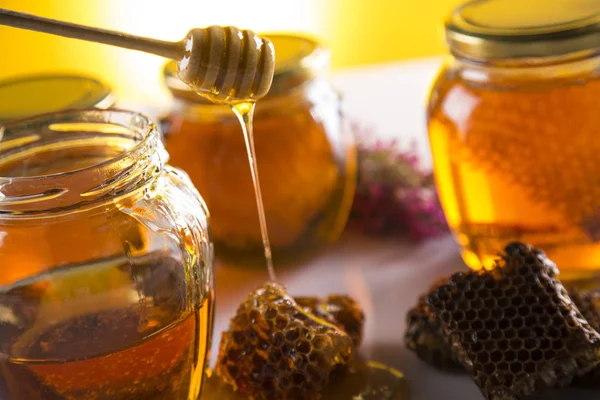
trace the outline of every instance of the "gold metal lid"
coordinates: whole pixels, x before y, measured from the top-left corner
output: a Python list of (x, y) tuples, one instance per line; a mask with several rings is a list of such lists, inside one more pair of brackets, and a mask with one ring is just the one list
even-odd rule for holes
[(0, 81), (0, 122), (19, 119), (39, 114), (69, 109), (94, 107), (101, 108), (107, 108), (113, 105), (114, 99), (109, 88), (102, 83), (92, 78), (76, 75), (30, 75)]
[[(268, 39), (273, 43), (275, 50), (275, 68), (273, 82), (266, 98), (282, 94), (313, 78), (329, 66), (330, 56), (330, 51), (316, 39), (311, 37), (292, 34), (274, 33), (259, 35)], [(177, 62), (169, 61), (163, 66), (163, 80), (167, 87), (175, 97), (197, 103), (209, 103), (209, 101), (198, 95), (179, 79), (177, 75)]]
[(478, 60), (548, 57), (558, 57), (583, 52), (594, 52), (600, 50), (600, 0), (475, 0), (458, 7), (447, 19), (445, 25), (447, 42), (452, 52), (458, 55)]

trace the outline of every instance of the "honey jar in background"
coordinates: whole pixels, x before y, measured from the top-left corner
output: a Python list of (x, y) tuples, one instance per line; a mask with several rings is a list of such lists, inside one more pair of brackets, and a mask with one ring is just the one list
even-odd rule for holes
[(443, 67), (432, 89), (428, 109), (428, 128), (437, 185), (446, 217), (461, 245), (465, 262), (472, 268), (491, 267), (493, 259), (508, 241), (518, 240), (542, 247), (561, 269), (563, 277), (587, 279), (600, 271), (600, 55), (600, 2), (581, 0), (527, 0), (481, 0), (467, 3), (453, 12), (446, 22), (446, 35), (451, 55)]
[(105, 109), (114, 106), (114, 98), (110, 88), (96, 79), (90, 77), (74, 74), (41, 74), (10, 77), (0, 80), (0, 123), (46, 113), (70, 109), (93, 108)]
[[(283, 34), (265, 35), (275, 44), (276, 66), (274, 80), (269, 94), (255, 104), (254, 137), (263, 200), (274, 259), (276, 263), (293, 260), (337, 239), (345, 227), (354, 194), (356, 174), (356, 157), (353, 139), (343, 120), (340, 97), (325, 78), (330, 59), (328, 50), (312, 38)], [(211, 214), (211, 230), (216, 244), (217, 256), (247, 264), (264, 263), (264, 253), (253, 186), (245, 143), (239, 122), (228, 106), (210, 104), (194, 93), (176, 77), (176, 63), (168, 63), (164, 69), (164, 79), (174, 98), (174, 105), (163, 126), (167, 150), (171, 156), (170, 162), (186, 171), (203, 195)]]

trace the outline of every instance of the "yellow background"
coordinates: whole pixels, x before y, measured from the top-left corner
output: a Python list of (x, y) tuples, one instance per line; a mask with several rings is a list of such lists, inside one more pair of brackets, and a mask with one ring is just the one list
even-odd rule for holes
[[(170, 40), (180, 40), (191, 27), (200, 27), (213, 24), (234, 25), (259, 31), (301, 31), (321, 36), (331, 48), (333, 69), (440, 54), (444, 52), (442, 20), (461, 0), (183, 0), (0, 0), (0, 7), (33, 13), (49, 17), (125, 31), (135, 34)], [(106, 82), (113, 87), (118, 99), (124, 101), (147, 101), (164, 93), (160, 80), (160, 68), (164, 60), (154, 56), (124, 50), (0, 26), (0, 45), (3, 51), (0, 66), (0, 79), (20, 74), (54, 71), (85, 72)]]

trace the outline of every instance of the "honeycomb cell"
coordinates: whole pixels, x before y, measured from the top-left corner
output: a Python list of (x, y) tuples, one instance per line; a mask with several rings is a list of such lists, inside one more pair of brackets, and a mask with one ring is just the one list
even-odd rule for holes
[(295, 300), (297, 304), (308, 312), (337, 326), (342, 329), (350, 336), (355, 347), (358, 347), (362, 341), (363, 337), (364, 319), (365, 319), (363, 311), (356, 301), (348, 296), (340, 295), (331, 295), (325, 299), (321, 299), (313, 297), (296, 297)]
[[(435, 365), (456, 370), (459, 364), (469, 372), (487, 399), (518, 399), (544, 389), (563, 386), (570, 383), (577, 376), (594, 376), (600, 379), (600, 337), (594, 328), (600, 328), (600, 316), (596, 302), (580, 293), (572, 292), (570, 296), (556, 277), (558, 268), (541, 252), (519, 242), (508, 245), (492, 270), (456, 274), (446, 280), (445, 284), (438, 281), (427, 296), (421, 297), (417, 305), (409, 314), (406, 336), (406, 346), (426, 361), (431, 362), (425, 355), (432, 351), (442, 358)], [(458, 289), (462, 280), (468, 281), (471, 288), (485, 287), (487, 291), (479, 289), (476, 295), (487, 305), (494, 304), (481, 294), (503, 293), (501, 297), (495, 297), (495, 308), (488, 308), (495, 323), (464, 319), (472, 308), (469, 302), (459, 311), (452, 311), (452, 304), (460, 304), (472, 296)], [(478, 346), (471, 343), (475, 333)], [(430, 346), (426, 350), (420, 346)], [(591, 325), (585, 319), (590, 318)]]
[(223, 333), (215, 372), (224, 382), (243, 394), (250, 400), (316, 400), (331, 378), (351, 363), (354, 349), (352, 339), (344, 330), (322, 318), (316, 316), (297, 304), (279, 284), (267, 283), (248, 297), (240, 306), (231, 321), (229, 330)]
[(487, 321), (491, 316), (490, 310), (486, 308), (485, 308), (478, 311), (477, 318), (481, 321), (485, 322), (487, 324), (494, 320)]

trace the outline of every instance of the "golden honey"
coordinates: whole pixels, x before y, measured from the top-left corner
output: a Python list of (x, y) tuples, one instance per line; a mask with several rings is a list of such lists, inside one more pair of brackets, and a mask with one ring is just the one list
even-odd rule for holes
[[(195, 310), (181, 314), (167, 304), (163, 304), (137, 309), (126, 304), (109, 306), (99, 309), (90, 306), (79, 314), (64, 317), (59, 313), (54, 317), (59, 320), (37, 325), (23, 333), (11, 332), (9, 327), (0, 329), (5, 345), (10, 347), (10, 357), (0, 359), (0, 374), (2, 378), (0, 393), (8, 399), (153, 399), (196, 399), (190, 394), (199, 392), (204, 366), (207, 362), (212, 302), (212, 297), (207, 297)], [(36, 311), (53, 308), (42, 286), (52, 287), (49, 283), (55, 277), (51, 275), (45, 280), (17, 288), (20, 296), (29, 296), (30, 307)], [(169, 268), (169, 262), (158, 259), (154, 265), (138, 265), (140, 270)], [(103, 274), (116, 273), (118, 266), (104, 270)], [(112, 296), (109, 302), (117, 303)]]
[[(535, 13), (528, 6), (513, 18), (507, 1), (490, 0), (469, 3), (456, 11), (446, 23), (447, 37), (453, 56), (444, 66), (432, 89), (428, 111), (429, 134), (437, 185), (447, 219), (462, 247), (464, 260), (471, 268), (489, 267), (495, 257), (507, 242), (517, 240), (542, 248), (567, 277), (584, 277), (600, 269), (600, 168), (598, 130), (600, 126), (600, 79), (598, 75), (600, 60), (589, 46), (585, 30), (580, 36), (561, 34), (571, 24), (568, 4), (560, 1), (543, 12)], [(600, 12), (600, 6), (588, 3), (588, 25)]]

